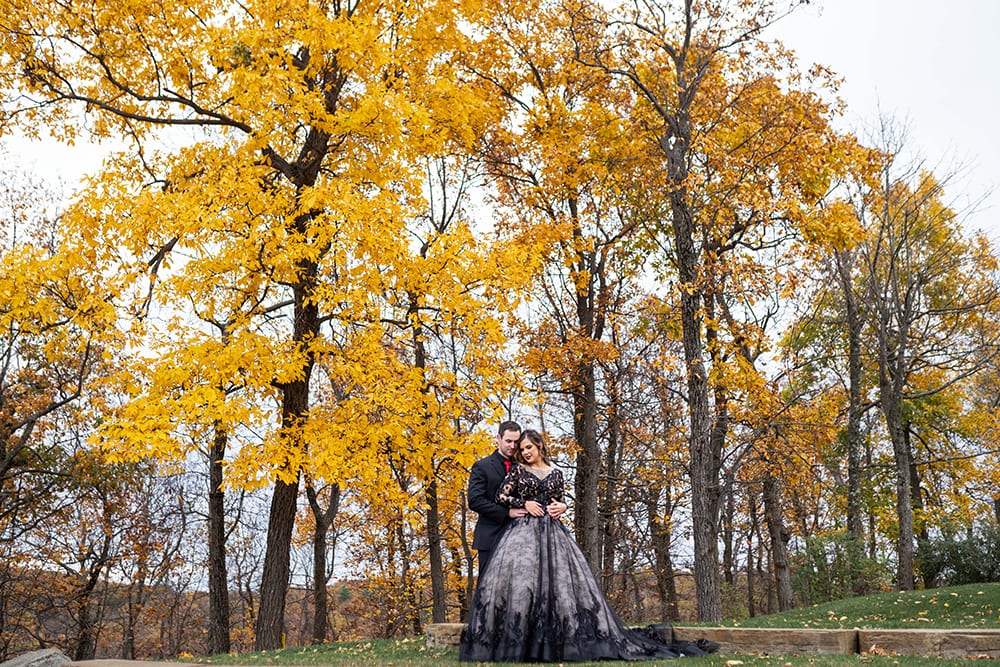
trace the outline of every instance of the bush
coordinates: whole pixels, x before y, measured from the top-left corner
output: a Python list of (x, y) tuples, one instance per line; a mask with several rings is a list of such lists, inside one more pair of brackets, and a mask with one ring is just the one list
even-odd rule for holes
[(806, 538), (805, 549), (794, 557), (795, 566), (792, 572), (793, 585), (805, 606), (870, 593), (878, 589), (880, 565), (865, 555), (863, 545), (855, 540), (845, 530)]
[(1000, 525), (990, 524), (979, 528), (963, 538), (947, 535), (928, 540), (921, 540), (917, 549), (917, 568), (926, 588), (953, 585), (1000, 582)]

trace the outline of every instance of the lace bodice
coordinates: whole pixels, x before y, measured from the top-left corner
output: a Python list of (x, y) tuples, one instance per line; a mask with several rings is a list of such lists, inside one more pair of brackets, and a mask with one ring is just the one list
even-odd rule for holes
[(560, 470), (554, 467), (545, 477), (540, 479), (537, 475), (520, 464), (516, 464), (509, 472), (499, 488), (496, 499), (498, 503), (513, 508), (523, 508), (527, 500), (535, 500), (545, 507), (552, 501), (564, 502), (564, 479)]

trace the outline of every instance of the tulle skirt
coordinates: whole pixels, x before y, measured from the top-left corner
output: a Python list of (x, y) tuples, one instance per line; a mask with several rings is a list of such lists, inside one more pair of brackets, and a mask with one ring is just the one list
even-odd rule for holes
[(474, 597), (468, 625), (462, 636), (459, 660), (483, 662), (541, 662), (662, 659), (705, 654), (695, 644), (688, 642), (675, 643), (669, 635), (656, 626), (638, 629), (626, 628), (607, 602), (580, 549), (570, 532), (562, 523), (547, 516), (536, 518), (531, 516), (512, 520), (505, 529), (480, 580)]

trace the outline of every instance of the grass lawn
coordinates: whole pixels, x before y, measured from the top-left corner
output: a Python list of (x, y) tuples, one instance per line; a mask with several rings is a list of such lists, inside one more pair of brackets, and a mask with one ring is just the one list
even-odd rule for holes
[(722, 623), (727, 626), (772, 628), (776, 627), (852, 629), (953, 628), (1000, 628), (1000, 584), (993, 583), (914, 591), (881, 593), (862, 597), (850, 598), (794, 610), (788, 612)]
[[(1000, 584), (984, 584), (904, 593), (885, 593), (843, 600), (784, 613), (727, 623), (732, 626), (778, 628), (1000, 628)], [(339, 643), (246, 654), (216, 656), (199, 660), (204, 664), (227, 665), (268, 665), (358, 667), (456, 667), (467, 663), (458, 663), (456, 650), (427, 649), (422, 636), (402, 639)], [(971, 660), (879, 655), (778, 656), (722, 654), (699, 658), (685, 658), (683, 664), (726, 667), (757, 666), (802, 667), (806, 666), (827, 667), (850, 665), (878, 667), (914, 666), (969, 667)], [(574, 667), (677, 666), (676, 661), (659, 661), (637, 662), (568, 663)]]

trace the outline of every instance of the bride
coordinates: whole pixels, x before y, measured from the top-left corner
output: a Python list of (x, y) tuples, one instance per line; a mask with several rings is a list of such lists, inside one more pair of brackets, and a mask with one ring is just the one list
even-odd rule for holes
[(524, 662), (593, 661), (604, 659), (635, 660), (674, 658), (686, 655), (703, 655), (718, 649), (718, 645), (700, 639), (698, 643), (672, 641), (670, 628), (651, 626), (639, 629), (627, 628), (608, 604), (581, 551), (566, 526), (546, 513), (546, 508), (552, 501), (563, 503), (564, 479), (561, 471), (551, 465), (544, 440), (536, 430), (525, 430), (520, 437), (516, 454), (517, 464), (511, 469), (498, 491), (497, 502), (511, 508), (524, 508), (528, 515), (510, 521), (496, 546), (491, 561), (479, 579), (467, 628), (461, 637), (460, 656), (461, 661)]

